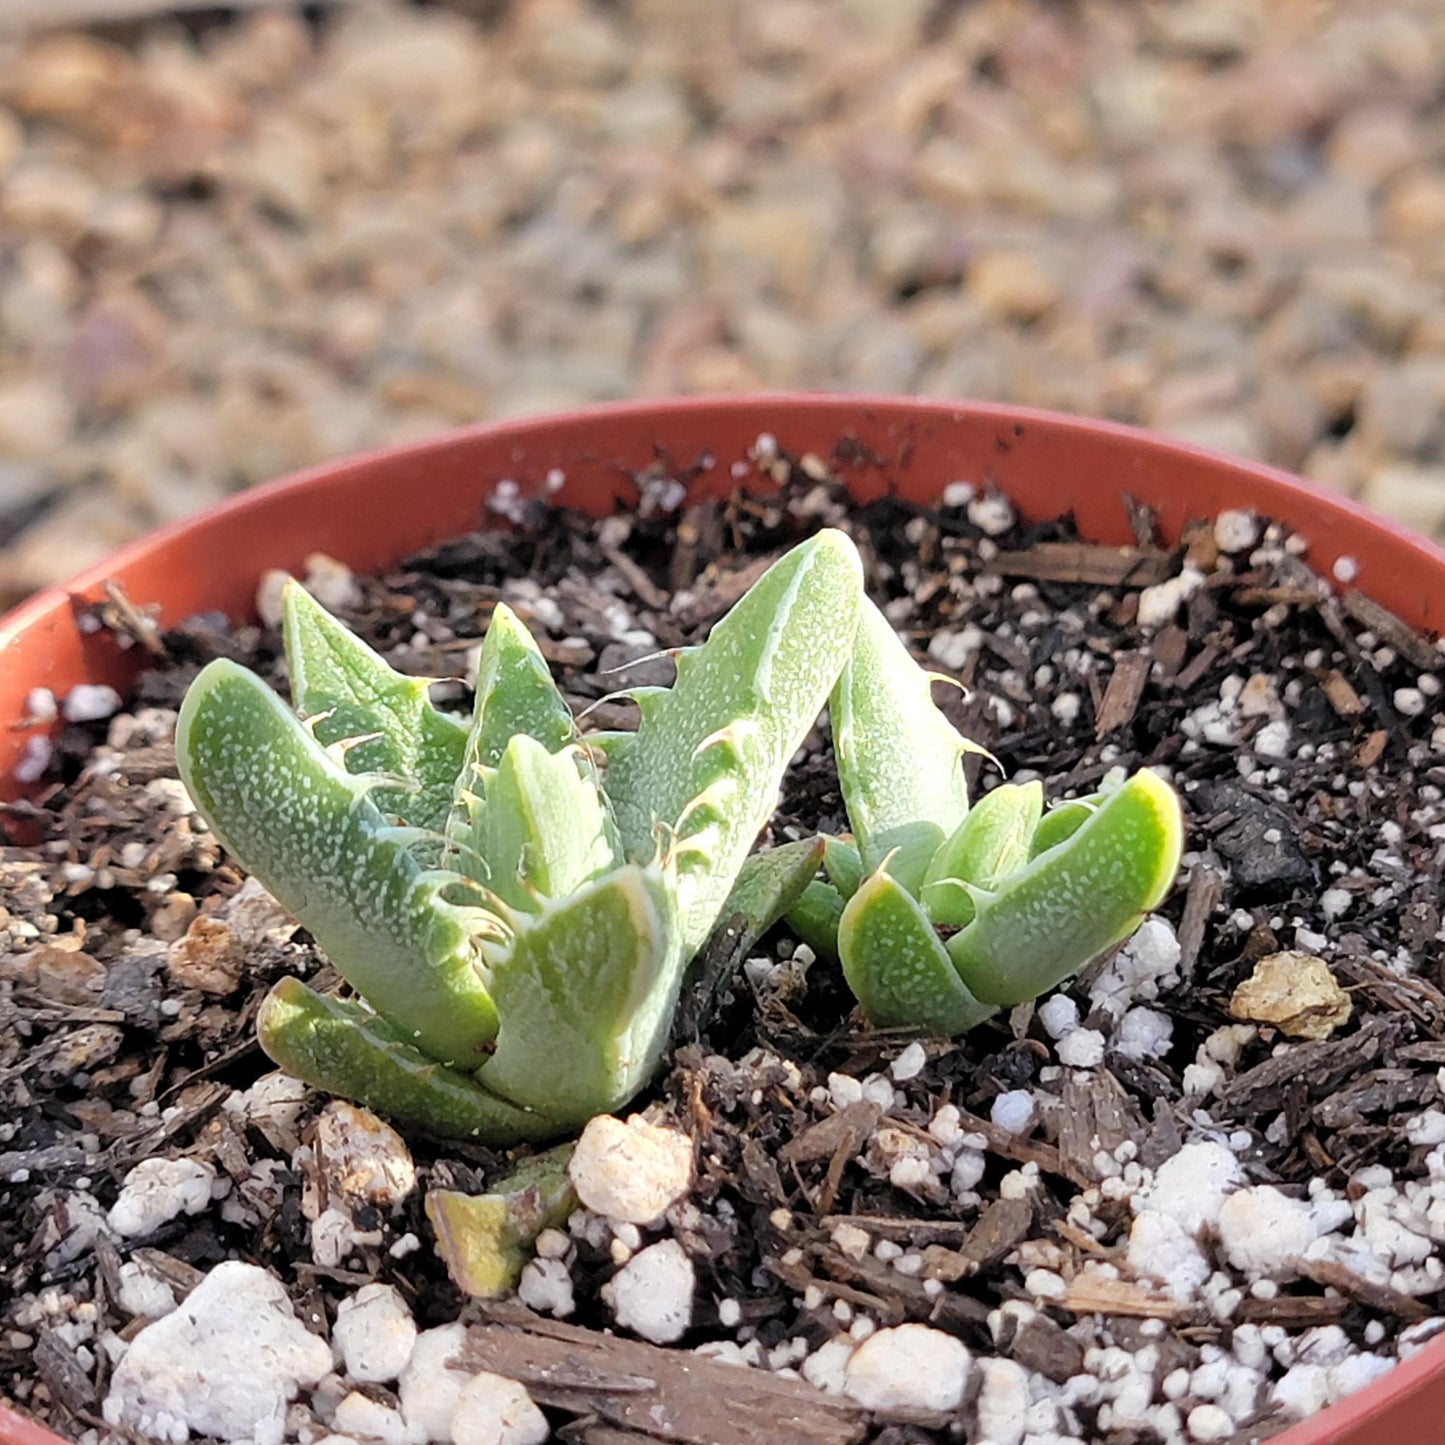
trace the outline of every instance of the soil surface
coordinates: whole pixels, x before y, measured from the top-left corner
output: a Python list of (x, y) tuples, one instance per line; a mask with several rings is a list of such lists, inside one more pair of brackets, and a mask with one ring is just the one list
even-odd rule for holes
[[(173, 712), (197, 668), (216, 655), (237, 657), (285, 687), (277, 632), (200, 617), (160, 637), (163, 659), (113, 717), (66, 724), (40, 802), (10, 810), (40, 841), (0, 853), (0, 1390), (68, 1437), (99, 1427), (112, 1361), (146, 1321), (123, 1304), (122, 1267), (135, 1262), (181, 1297), (219, 1261), (242, 1258), (275, 1271), (310, 1329), (326, 1334), (340, 1300), (370, 1280), (394, 1282), (423, 1328), (466, 1317), (478, 1358), (524, 1382), (570, 1439), (906, 1440), (978, 1438), (1012, 1379), (1025, 1379), (1030, 1438), (1135, 1445), (1158, 1439), (1260, 1439), (1348, 1388), (1342, 1362), (1392, 1358), (1435, 1330), (1445, 1279), (1435, 1262), (1445, 1015), (1440, 945), (1445, 771), (1441, 650), (1359, 596), (1322, 586), (1292, 539), (1243, 514), (1192, 528), (1179, 547), (1162, 547), (1142, 510), (1133, 548), (1080, 543), (1068, 519), (1023, 526), (1001, 499), (954, 488), (938, 511), (885, 502), (852, 511), (817, 458), (775, 458), (781, 496), (690, 505), (676, 479), (644, 481), (637, 510), (601, 521), (505, 502), (509, 515), (372, 580), (325, 568), (312, 581), (351, 626), (405, 671), (456, 679), (503, 597), (526, 618), (586, 728), (627, 724), (625, 686), (667, 680), (665, 649), (700, 639), (772, 558), (825, 523), (847, 528), (864, 554), (870, 592), (928, 665), (964, 685), (938, 692), (949, 715), (1017, 780), (1041, 776), (1050, 800), (1087, 792), (1140, 764), (1165, 769), (1182, 794), (1187, 824), (1185, 868), (1150, 935), (1154, 950), (1106, 958), (1061, 992), (1077, 1004), (1020, 1008), (957, 1040), (914, 1045), (861, 1024), (838, 974), (778, 933), (686, 1019), (670, 1069), (644, 1099), (696, 1140), (694, 1193), (643, 1239), (676, 1238), (697, 1271), (691, 1327), (673, 1350), (594, 1333), (613, 1324), (602, 1289), (631, 1245), (575, 1220), (568, 1322), (466, 1303), (434, 1256), (422, 1202), (426, 1186), (479, 1187), (506, 1163), (484, 1148), (409, 1138), (420, 1185), (393, 1206), (357, 1204), (337, 1257), (319, 1251), (312, 1224), (327, 1165), (311, 1144), (324, 1097), (268, 1112), (237, 1098), (271, 1070), (252, 1038), (258, 1001), (281, 975), (338, 983), (309, 941), (258, 901), (192, 813), (173, 770)], [(1309, 1208), (1319, 1246), (1295, 1258), (1256, 1260), (1213, 1219), (1184, 1254), (1205, 1264), (1197, 1287), (1150, 1276), (1138, 1221), (1159, 1168), (1192, 1140), (1222, 1144), (1259, 1200)], [(959, 1412), (861, 1408), (775, 1373), (790, 1368), (826, 1385), (818, 1348), (868, 1331), (922, 1321), (1024, 1371), (976, 1370)], [(1230, 1015), (1231, 997), (1261, 959), (1284, 953), (1321, 959), (1351, 1007), (1307, 1040)], [(155, 1155), (193, 1159), (210, 1170), (210, 1195), (146, 1233), (122, 1233), (106, 1217), (133, 1165)], [(788, 777), (770, 839), (847, 830), (825, 728), (819, 727)], [(723, 1426), (714, 1393), (686, 1395), (695, 1347), (759, 1365), (757, 1394)], [(1219, 1361), (1255, 1371), (1257, 1389), (1207, 1384)], [(969, 758), (976, 790), (997, 781), (997, 768)], [(326, 1434), (323, 1406), (291, 1422)], [(459, 681), (437, 687), (460, 710), (469, 696)], [(638, 1393), (668, 1406), (637, 1417)]]

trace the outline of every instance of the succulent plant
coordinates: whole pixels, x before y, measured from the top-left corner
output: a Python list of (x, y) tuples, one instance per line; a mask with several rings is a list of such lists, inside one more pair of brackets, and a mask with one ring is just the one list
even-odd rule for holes
[[(819, 713), (847, 655), (862, 594), (858, 554), (843, 534), (826, 530), (779, 559), (697, 648), (680, 651), (673, 686), (632, 690), (641, 717), (635, 732), (581, 735), (531, 635), (507, 607), (498, 604), (482, 647), (470, 724), (434, 708), (426, 680), (400, 675), (293, 583), (284, 594), (284, 636), (296, 713), (250, 671), (224, 660), (207, 665), (187, 694), (176, 731), (179, 770), (200, 812), (229, 851), (297, 917), (359, 998), (327, 996), (289, 978), (267, 996), (257, 1023), (263, 1049), (292, 1075), (436, 1132), (499, 1144), (552, 1137), (629, 1100), (652, 1076), (667, 1038), (684, 970), (725, 911), (751, 845), (772, 811), (784, 769)], [(757, 871), (744, 878), (745, 915), (760, 923)]]
[(980, 751), (952, 727), (931, 699), (931, 677), (914, 662), (882, 613), (865, 601), (852, 650), (830, 702), (836, 759), (854, 842), (827, 839), (823, 878), (812, 882), (787, 916), (792, 927), (817, 950), (838, 957), (850, 987), (873, 1023), (939, 1035), (962, 1033), (996, 1010), (1038, 997), (1126, 937), (1166, 895), (1176, 874), (1182, 847), (1181, 812), (1176, 794), (1158, 774), (1143, 769), (1111, 792), (1060, 804), (1045, 813), (1040, 784), (1002, 784), (970, 808), (960, 761), (965, 751)]

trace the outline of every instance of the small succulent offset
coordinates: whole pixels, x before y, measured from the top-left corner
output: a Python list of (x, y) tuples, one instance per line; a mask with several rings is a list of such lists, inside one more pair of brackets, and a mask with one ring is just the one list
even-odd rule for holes
[(826, 880), (812, 882), (787, 919), (805, 941), (840, 960), (848, 984), (874, 1024), (946, 1036), (968, 1030), (1000, 1007), (1011, 1007), (1047, 992), (1129, 934), (1166, 895), (1177, 872), (1182, 846), (1181, 810), (1176, 794), (1159, 775), (1143, 769), (1110, 793), (1062, 803), (1045, 813), (1040, 784), (1002, 784), (970, 808), (960, 761), (964, 752), (980, 750), (955, 731), (931, 699), (931, 677), (914, 662), (882, 613), (865, 601), (851, 654), (830, 697), (835, 753), (854, 844), (830, 837), (825, 846)]
[(755, 837), (770, 816), (785, 767), (815, 721), (847, 657), (862, 596), (858, 554), (843, 534), (826, 530), (779, 559), (698, 647), (680, 652), (673, 686), (632, 690), (641, 717), (636, 732), (581, 736), (537, 646), (518, 617), (499, 604), (482, 646), (470, 724), (432, 706), (425, 681), (397, 673), (293, 583), (284, 594), (284, 632), (295, 714), (254, 674), (228, 661), (211, 662), (188, 691), (177, 726), (177, 764), (196, 805), (224, 845), (304, 925), (359, 999), (327, 997), (289, 978), (264, 1001), (257, 1025), (263, 1049), (290, 1074), (435, 1132), (500, 1145), (555, 1136), (628, 1101), (652, 1076), (666, 1042), (684, 971), (738, 889), (755, 915), (757, 886), (740, 874)]

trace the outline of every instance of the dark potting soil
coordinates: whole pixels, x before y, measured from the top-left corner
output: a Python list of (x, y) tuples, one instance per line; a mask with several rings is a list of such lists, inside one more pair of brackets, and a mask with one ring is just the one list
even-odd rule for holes
[[(1410, 1230), (1425, 1190), (1445, 1056), (1441, 931), (1445, 761), (1439, 702), (1445, 654), (1360, 596), (1320, 585), (1290, 538), (1245, 517), (1192, 527), (1179, 547), (1161, 546), (1142, 508), (1129, 549), (1080, 543), (1068, 518), (1024, 526), (999, 498), (954, 492), (938, 511), (885, 501), (854, 510), (815, 462), (779, 458), (780, 496), (687, 504), (682, 486), (662, 474), (644, 483), (638, 510), (598, 521), (518, 503), (495, 529), (456, 539), (378, 579), (336, 577), (346, 622), (405, 671), (456, 678), (502, 597), (524, 615), (585, 727), (625, 726), (631, 707), (616, 689), (669, 679), (665, 649), (700, 639), (774, 557), (824, 524), (845, 527), (864, 553), (870, 591), (920, 656), (965, 687), (939, 690), (949, 716), (1016, 778), (1041, 776), (1050, 800), (1091, 791), (1120, 768), (1163, 767), (1181, 791), (1187, 818), (1186, 868), (1162, 911), (1178, 957), (1096, 964), (1069, 987), (1083, 1029), (1066, 1048), (1032, 1006), (920, 1051), (860, 1023), (837, 974), (776, 933), (753, 961), (713, 957), (726, 983), (702, 1008), (689, 999), (671, 1068), (643, 1098), (695, 1137), (698, 1182), (663, 1228), (692, 1256), (698, 1283), (691, 1330), (669, 1350), (613, 1336), (601, 1288), (618, 1267), (604, 1230), (578, 1233), (569, 1322), (467, 1304), (435, 1257), (421, 1203), (427, 1186), (478, 1189), (508, 1162), (485, 1148), (410, 1138), (420, 1184), (396, 1210), (352, 1206), (360, 1239), (337, 1264), (316, 1262), (307, 1218), (324, 1164), (303, 1147), (325, 1098), (272, 1114), (238, 1111), (234, 1096), (270, 1071), (252, 1036), (258, 1001), (281, 975), (338, 983), (303, 932), (231, 916), (242, 876), (194, 820), (173, 770), (173, 712), (198, 667), (218, 654), (239, 658), (285, 687), (277, 633), (199, 617), (159, 638), (160, 660), (113, 719), (65, 727), (40, 802), (13, 810), (42, 840), (0, 856), (0, 1393), (72, 1438), (98, 1426), (115, 1348), (145, 1324), (123, 1306), (122, 1265), (136, 1260), (180, 1297), (216, 1262), (239, 1257), (275, 1271), (310, 1327), (325, 1334), (340, 1299), (373, 1279), (395, 1283), (423, 1326), (473, 1319), (478, 1356), (525, 1381), (570, 1440), (832, 1441), (979, 1438), (979, 1370), (959, 1414), (862, 1410), (775, 1374), (754, 1406), (729, 1408), (742, 1380), (688, 1352), (693, 1346), (795, 1369), (831, 1337), (917, 1320), (961, 1338), (977, 1356), (1011, 1358), (1064, 1392), (1066, 1412), (1034, 1409), (1036, 1435), (1131, 1445), (1168, 1437), (1120, 1393), (1120, 1369), (1181, 1421), (1212, 1400), (1200, 1367), (1264, 1347), (1252, 1406), (1230, 1395), (1232, 1440), (1259, 1440), (1291, 1422), (1272, 1390), (1294, 1365), (1395, 1352), (1440, 1324), (1445, 1274), (1398, 1254), (1393, 1272), (1343, 1250), (1255, 1280), (1206, 1236), (1213, 1282), (1174, 1292), (1130, 1264), (1131, 1195), (1190, 1138), (1225, 1141), (1249, 1184), (1357, 1203), (1369, 1191)], [(1259, 960), (1286, 951), (1321, 957), (1348, 994), (1353, 1016), (1322, 1039), (1294, 1042), (1269, 1025), (1229, 1032), (1231, 994)], [(117, 1237), (103, 1219), (129, 1169), (159, 1153), (213, 1166), (218, 1200), (139, 1236)], [(791, 770), (768, 841), (847, 829), (824, 727)], [(105, 609), (107, 626), (144, 627), (125, 605)], [(999, 773), (973, 756), (969, 782), (985, 789)], [(437, 693), (461, 710), (468, 690), (454, 682)], [(1022, 1090), (1035, 1117), (1016, 1126)]]

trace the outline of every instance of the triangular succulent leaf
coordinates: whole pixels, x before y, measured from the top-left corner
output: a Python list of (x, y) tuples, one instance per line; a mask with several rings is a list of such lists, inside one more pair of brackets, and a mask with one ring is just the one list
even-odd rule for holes
[[(608, 750), (606, 789), (614, 808), (626, 856), (643, 863), (657, 855), (657, 824), (673, 827), (683, 954), (692, 955), (711, 931), (744, 858), (773, 809), (783, 771), (815, 721), (851, 644), (861, 591), (861, 565), (852, 543), (840, 532), (828, 530), (799, 546), (775, 563), (713, 629), (705, 645), (678, 656), (676, 684), (648, 710), (630, 743)], [(693, 808), (698, 798), (717, 800), (713, 806)]]
[(271, 689), (252, 673), (225, 659), (209, 663), (190, 688), (180, 711), (175, 741), (179, 771), (199, 810), (228, 850), (306, 927), (350, 984), (428, 1054), (440, 1061), (474, 1069), (486, 1055), (497, 1026), (495, 1009), (476, 963), (477, 912), (446, 901), (442, 895), (452, 875), (425, 872), (371, 800), (367, 787), (336, 764)]
[(864, 881), (843, 910), (838, 933), (838, 952), (846, 980), (870, 1020), (878, 1027), (906, 1027), (929, 1035), (952, 1036), (975, 1026), (995, 1011), (975, 999), (959, 978), (932, 924), (918, 903), (889, 872), (879, 871)]
[(1009, 1007), (1046, 993), (1109, 947), (1125, 939), (1167, 894), (1177, 872), (1182, 848), (1182, 818), (1177, 794), (1156, 774), (1144, 769), (1111, 794), (1065, 841), (1052, 846), (986, 896), (975, 894), (975, 918), (947, 942), (947, 952), (968, 988), (984, 1002)]
[(937, 850), (927, 869), (919, 895), (928, 914), (938, 926), (961, 927), (972, 920), (974, 909), (970, 892), (952, 885), (956, 879), (990, 890), (1003, 878), (1017, 871), (1028, 863), (1030, 842), (1043, 810), (1043, 790), (1038, 781), (1020, 785), (1003, 783), (974, 803), (962, 826)]
[(1067, 800), (1054, 805), (1042, 816), (1030, 844), (1030, 858), (1034, 858), (1069, 838), (1096, 810), (1101, 799), (1096, 796), (1085, 799)]
[(676, 1002), (683, 961), (677, 942), (672, 879), (660, 869), (626, 865), (522, 921), (511, 948), (495, 952), (491, 980), (501, 1023), (494, 1053), (477, 1075), (485, 1087), (566, 1127), (617, 1107), (633, 1095), (656, 1067)]
[(832, 693), (830, 708), (838, 770), (853, 835), (866, 868), (873, 872), (888, 859), (889, 872), (915, 894), (933, 855), (964, 821), (969, 805), (960, 759), (969, 746), (933, 703), (929, 676), (913, 659), (879, 608), (864, 600), (852, 651)]
[(444, 823), (467, 737), (466, 724), (436, 709), (428, 699), (428, 680), (401, 674), (314, 600), (298, 582), (288, 580), (282, 593), (282, 626), (294, 705), (303, 718), (313, 719), (312, 732), (321, 745), (344, 744), (359, 737), (365, 740), (343, 750), (347, 772), (395, 774), (414, 786), (379, 791), (377, 804), (410, 824), (438, 829)]
[(303, 1082), (382, 1111), (401, 1124), (418, 1127), (441, 1137), (476, 1139), (498, 1147), (548, 1138), (561, 1130), (552, 1120), (520, 1109), (490, 1093), (469, 1076), (441, 1065), (413, 1046), (403, 1031), (360, 1004), (320, 995), (292, 977), (280, 980), (263, 1002), (256, 1024), (263, 1051), (280, 1067)]
[(821, 879), (810, 882), (800, 897), (786, 913), (785, 920), (789, 929), (819, 957), (835, 963), (838, 958), (838, 931), (847, 900), (831, 882)]
[(482, 769), (478, 780), (482, 794), (470, 806), (470, 827), (453, 835), (458, 865), (513, 909), (534, 913), (546, 899), (560, 898), (621, 863), (614, 831), (587, 762), (580, 771), (576, 749), (551, 752), (533, 737), (520, 732), (512, 737), (495, 768)]
[(857, 848), (851, 840), (831, 835), (824, 835), (824, 866), (828, 880), (837, 890), (844, 899), (851, 897), (861, 883), (863, 876), (863, 863)]
[(491, 768), (498, 764), (510, 740), (518, 734), (533, 738), (549, 752), (556, 753), (577, 735), (574, 720), (530, 631), (511, 608), (500, 602), (495, 607), (479, 655), (472, 729), (467, 740), (466, 761), (472, 765)]

